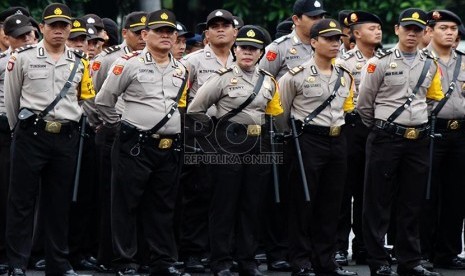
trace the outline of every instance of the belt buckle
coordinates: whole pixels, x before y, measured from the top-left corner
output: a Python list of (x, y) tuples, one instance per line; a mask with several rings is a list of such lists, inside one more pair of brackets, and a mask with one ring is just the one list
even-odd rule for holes
[(413, 128), (406, 128), (406, 129), (403, 136), (405, 137), (403, 138), (414, 140), (414, 139), (418, 139), (419, 135), (419, 129)]
[(449, 120), (447, 126), (447, 128), (452, 130), (456, 130), (460, 128), (460, 124), (458, 120)]
[(46, 121), (45, 130), (46, 132), (53, 133), (60, 133), (62, 124), (59, 122), (50, 121)]
[(171, 148), (173, 141), (173, 139), (167, 138), (163, 138), (159, 140), (158, 148), (163, 149), (167, 149)]
[(248, 125), (247, 128), (247, 135), (250, 136), (259, 136), (261, 133), (261, 126), (259, 125)]
[(329, 132), (329, 136), (339, 136), (341, 132), (341, 126), (331, 126)]

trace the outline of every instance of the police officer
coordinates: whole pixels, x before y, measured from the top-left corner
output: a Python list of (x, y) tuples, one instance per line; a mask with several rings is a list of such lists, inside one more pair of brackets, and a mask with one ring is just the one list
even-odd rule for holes
[[(461, 20), (455, 13), (445, 10), (434, 10), (428, 13), (428, 31), (431, 36), (431, 42), (427, 48), (437, 59), (442, 72), (442, 87), (445, 94), (451, 83), (455, 82), (456, 86), (442, 108), (437, 114), (436, 132), (442, 135), (439, 139), (435, 139), (432, 164), (431, 200), (427, 202), (425, 214), (421, 217), (425, 220), (429, 219), (422, 229), (426, 236), (421, 240), (422, 249), (426, 257), (434, 261), (434, 266), (449, 269), (465, 269), (465, 261), (456, 256), (462, 252), (461, 234), (464, 214), (463, 201), (465, 193), (461, 163), (465, 161), (464, 157), (465, 151), (465, 99), (464, 95), (465, 87), (465, 54), (452, 48), (459, 32), (459, 28), (462, 24)], [(432, 103), (432, 111), (437, 107), (438, 103)], [(439, 220), (436, 219), (439, 213)]]
[(327, 13), (324, 9), (322, 0), (298, 0), (294, 3), (293, 10), (292, 21), (294, 22), (295, 28), (293, 32), (276, 40), (266, 48), (265, 57), (260, 62), (260, 67), (272, 73), (278, 80), (289, 70), (307, 61), (313, 54), (310, 44), (311, 39), (309, 35), (311, 27)]
[(177, 21), (176, 25), (178, 36), (177, 40), (174, 46), (173, 45), (172, 53), (174, 57), (178, 60), (182, 59), (185, 53), (186, 47), (186, 39), (191, 38), (195, 35), (193, 33), (189, 32), (183, 24)]
[[(357, 110), (365, 125), (372, 129), (367, 140), (363, 216), (363, 236), (368, 255), (368, 261), (372, 275), (438, 275), (438, 273), (430, 272), (420, 265), (421, 257), (419, 238), (419, 216), (425, 194), (429, 159), (428, 150), (429, 143), (428, 134), (428, 119), (426, 99), (440, 100), (443, 96), (440, 81), (440, 72), (438, 66), (427, 53), (416, 50), (426, 24), (426, 13), (420, 9), (410, 8), (401, 12), (395, 31), (400, 40), (392, 50), (380, 50), (367, 63), (362, 70), (357, 106)], [(390, 267), (388, 254), (384, 247), (384, 239), (390, 223), (391, 209), (396, 206), (396, 239), (395, 246), (397, 259), (399, 263), (396, 274)]]
[(351, 49), (350, 46), (350, 38), (351, 32), (349, 23), (347, 15), (353, 11), (347, 10), (340, 10), (338, 14), (338, 20), (342, 28), (342, 32), (347, 36), (341, 37), (341, 39), (340, 56), (344, 55), (345, 54)]
[[(236, 63), (227, 68), (217, 71), (197, 92), (196, 96), (189, 106), (188, 113), (194, 115), (206, 114), (207, 110), (214, 104), (218, 107), (213, 115), (219, 120), (212, 143), (214, 143), (220, 156), (225, 156), (243, 158), (248, 155), (265, 156), (263, 143), (267, 141), (264, 116), (267, 114), (275, 116), (282, 112), (277, 91), (277, 85), (273, 77), (267, 72), (258, 69), (256, 64), (263, 53), (265, 42), (265, 35), (258, 26), (246, 25), (241, 28), (236, 39), (236, 46), (234, 50), (236, 58)], [(257, 246), (258, 207), (264, 184), (268, 181), (270, 170), (270, 164), (251, 163), (247, 164), (243, 159), (237, 164), (221, 164), (212, 166), (212, 197), (209, 214), (209, 228), (211, 255), (210, 266), (214, 275), (228, 276), (233, 275), (230, 271), (233, 259), (231, 253), (234, 249), (239, 266), (239, 275), (263, 275), (257, 268), (254, 257)], [(230, 238), (234, 234), (235, 239), (235, 248), (231, 246)], [(241, 106), (254, 94), (249, 104)], [(230, 112), (238, 108), (241, 109), (232, 116)], [(236, 144), (235, 141), (244, 141)]]
[[(70, 32), (71, 11), (65, 4), (53, 3), (44, 8), (43, 21), (39, 26), (45, 38), (35, 46), (20, 48), (9, 58), (5, 80), (5, 104), (10, 126), (14, 131), (11, 153), (11, 175), (8, 205), (6, 238), (10, 271), (10, 275), (24, 275), (31, 248), (34, 202), (40, 188), (40, 197), (41, 207), (39, 211), (43, 217), (47, 267), (46, 274), (77, 275), (72, 269), (67, 259), (68, 249), (68, 220), (76, 162), (79, 136), (78, 123), (83, 113), (77, 101), (94, 97), (94, 91), (85, 85), (89, 78), (88, 72), (81, 62), (82, 54), (69, 49), (65, 44)], [(64, 83), (71, 83), (70, 87)]]
[(78, 49), (84, 52), (87, 52), (87, 38), (86, 25), (84, 20), (79, 18), (76, 18), (72, 20), (72, 27), (66, 45), (72, 48)]
[[(135, 275), (134, 258), (138, 250), (137, 243), (137, 217), (141, 218), (145, 242), (150, 249), (150, 274), (155, 275), (170, 275), (174, 276), (187, 275), (176, 270), (173, 266), (177, 255), (173, 231), (173, 215), (181, 164), (180, 145), (181, 119), (177, 106), (182, 94), (187, 88), (187, 72), (184, 66), (175, 60), (170, 51), (176, 40), (176, 21), (174, 13), (167, 10), (159, 10), (148, 14), (142, 34), (146, 46), (142, 51), (129, 54), (115, 61), (104, 84), (97, 95), (96, 103), (104, 121), (103, 128), (114, 128), (121, 124), (121, 130), (116, 139), (112, 155), (114, 174), (112, 185), (112, 208), (111, 213), (113, 246), (116, 257), (114, 263), (119, 270), (118, 275)], [(114, 108), (119, 94), (125, 103), (125, 107), (121, 120)]]
[[(85, 14), (82, 18), (86, 23), (87, 28), (88, 26), (88, 34), (92, 36), (94, 35), (100, 39), (89, 39), (89, 49), (88, 53), (91, 59), (98, 55), (102, 52), (103, 48), (104, 41), (109, 38), (104, 28), (104, 24), (102, 19), (98, 15), (94, 14)], [(93, 28), (92, 32), (89, 32), (89, 26), (92, 30)]]
[[(181, 228), (180, 243), (180, 256), (185, 260), (186, 271), (191, 272), (202, 272), (206, 269), (200, 261), (208, 255), (208, 212), (210, 204), (210, 188), (208, 165), (201, 164), (183, 166), (183, 170), (181, 178), (181, 184), (183, 187), (183, 194), (184, 210)], [(198, 90), (214, 72), (222, 68), (231, 66), (233, 59), (231, 48), (234, 43), (237, 33), (233, 21), (233, 16), (228, 10), (218, 9), (213, 11), (207, 16), (205, 36), (208, 40), (208, 44), (203, 49), (190, 54), (184, 57), (182, 61), (189, 71), (189, 81), (190, 85), (187, 101), (191, 102)], [(197, 138), (190, 133), (186, 133), (186, 143), (190, 145), (193, 144), (192, 140)], [(193, 129), (193, 122), (189, 120), (185, 120), (186, 128)]]
[(6, 109), (4, 101), (4, 84), (6, 67), (11, 53), (16, 49), (26, 45), (33, 43), (33, 34), (31, 34), (33, 28), (28, 17), (19, 13), (7, 17), (8, 19), (3, 22), (3, 30), (9, 45), (10, 45), (8, 50), (0, 54), (0, 168), (0, 241), (0, 274), (6, 273), (8, 268), (5, 247), (6, 210), (9, 179), (10, 157), (11, 134), (6, 113)]
[[(352, 99), (354, 84), (351, 76), (347, 69), (340, 66), (332, 66), (332, 60), (339, 54), (340, 38), (343, 34), (337, 21), (332, 19), (323, 19), (313, 25), (310, 33), (311, 45), (314, 50), (314, 56), (307, 62), (292, 69), (279, 80), (280, 94), (284, 111), (284, 119), (295, 117), (295, 123), (298, 127), (299, 134), (293, 133), (301, 146), (304, 170), (299, 173), (295, 154), (291, 161), (291, 169), (289, 185), (291, 201), (289, 215), (290, 259), (293, 270), (292, 275), (313, 275), (310, 269), (312, 264), (316, 275), (356, 275), (356, 273), (343, 270), (334, 260), (333, 255), (336, 250), (336, 237), (337, 221), (344, 188), (344, 180), (346, 168), (346, 143), (345, 136), (341, 135), (341, 128), (344, 123), (344, 112), (349, 112), (354, 109)], [(310, 192), (310, 203), (305, 201), (303, 195), (303, 182), (299, 179), (301, 172), (305, 175), (308, 183), (307, 187)], [(281, 129), (288, 129), (288, 124), (281, 124)]]
[(104, 41), (105, 41), (103, 37), (99, 34), (98, 30), (92, 25), (87, 25), (87, 43), (88, 41), (87, 54), (89, 55), (89, 59), (93, 59), (102, 52), (102, 46)]
[[(347, 138), (348, 148), (347, 163), (348, 167), (346, 181), (346, 185), (338, 228), (338, 251), (335, 256), (337, 261), (342, 265), (348, 265), (347, 254), (349, 234), (352, 227), (355, 236), (352, 242), (352, 247), (353, 257), (357, 264), (366, 264), (366, 250), (363, 243), (362, 224), (363, 188), (365, 161), (365, 150), (366, 140), (370, 130), (363, 124), (355, 109), (355, 111), (346, 115), (346, 122), (344, 134)], [(358, 95), (357, 91), (360, 83), (360, 77), (362, 68), (373, 55), (381, 42), (382, 34), (381, 28), (382, 22), (379, 17), (374, 14), (362, 11), (354, 11), (347, 14), (344, 21), (349, 25), (356, 42), (355, 48), (349, 51), (335, 62), (350, 70), (355, 82), (356, 88), (354, 92), (354, 103), (356, 103)]]

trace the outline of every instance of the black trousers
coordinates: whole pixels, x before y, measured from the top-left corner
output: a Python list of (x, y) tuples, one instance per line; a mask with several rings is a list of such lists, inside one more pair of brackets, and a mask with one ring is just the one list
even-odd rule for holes
[(5, 233), (6, 223), (6, 219), (7, 199), (9, 182), (10, 166), (10, 155), (11, 135), (10, 130), (7, 119), (5, 115), (0, 115), (0, 264), (7, 264), (6, 249)]
[(34, 213), (34, 207), (40, 184), (40, 203), (39, 214), (43, 219), (44, 238), (46, 259), (46, 274), (62, 273), (72, 268), (67, 260), (68, 254), (68, 243), (69, 211), (71, 200), (76, 162), (78, 141), (79, 137), (77, 125), (57, 134), (47, 133), (42, 129), (26, 122), (21, 122), (17, 127), (14, 134), (11, 149), (11, 177), (8, 201), (7, 222), (6, 234), (9, 265), (14, 268), (26, 268), (31, 249)]
[(465, 161), (465, 130), (451, 132), (442, 132), (442, 138), (436, 139), (434, 146), (432, 186), (436, 188), (432, 195), (437, 199), (437, 204), (434, 213), (429, 214), (430, 217), (438, 213), (437, 230), (437, 236), (433, 245), (434, 249), (434, 262), (447, 262), (462, 252), (462, 243), (461, 238), (464, 214), (464, 209), (465, 187), (464, 183), (465, 177), (463, 173), (463, 165)]
[(149, 246), (150, 261), (149, 265), (152, 273), (172, 266), (177, 257), (173, 228), (173, 220), (174, 208), (177, 194), (181, 155), (179, 151), (173, 148), (165, 149), (159, 149), (155, 140), (149, 140), (145, 143), (140, 143), (137, 154), (135, 150), (138, 140), (138, 134), (117, 136), (113, 147), (112, 156), (113, 165), (112, 186), (111, 222), (113, 237), (113, 247), (116, 258), (113, 263), (119, 268), (133, 266), (135, 262), (134, 258), (138, 250), (137, 242), (138, 230), (137, 223), (139, 217), (146, 244)]
[(290, 258), (291, 264), (294, 269), (310, 267), (310, 260), (316, 273), (332, 272), (338, 265), (334, 262), (334, 254), (336, 250), (336, 236), (338, 220), (343, 193), (347, 165), (346, 158), (346, 139), (344, 135), (336, 137), (323, 136), (314, 134), (303, 133), (299, 138), (311, 202), (305, 202), (304, 191), (296, 156), (292, 160), (291, 166), (289, 231), (290, 241)]
[(83, 258), (87, 257), (96, 253), (98, 245), (98, 224), (99, 220), (98, 195), (97, 161), (95, 145), (94, 132), (91, 127), (86, 125), (86, 135), (84, 139), (83, 152), (81, 164), (80, 178), (77, 197), (77, 201), (72, 203), (70, 217), (70, 240), (69, 244), (70, 250), (70, 260), (73, 264), (78, 262)]
[(366, 152), (366, 166), (363, 214), (363, 228), (364, 240), (369, 256), (368, 262), (371, 267), (375, 268), (379, 266), (388, 264), (389, 256), (384, 247), (384, 239), (389, 227), (391, 216), (391, 207), (396, 206), (396, 237), (395, 244), (396, 256), (400, 265), (408, 267), (416, 266), (421, 258), (419, 232), (420, 211), (425, 194), (427, 177), (429, 165), (429, 156), (428, 151), (429, 139), (409, 140), (400, 136), (389, 134), (383, 130), (374, 128), (368, 136)]
[(252, 269), (257, 267), (254, 258), (258, 243), (259, 209), (264, 193), (264, 185), (269, 181), (271, 164), (263, 160), (254, 159), (269, 153), (266, 130), (262, 127), (262, 136), (247, 136), (247, 129), (242, 125), (231, 123), (225, 125), (220, 125), (217, 129), (218, 156), (230, 157), (227, 162), (211, 166), (212, 178), (212, 194), (209, 215), (209, 230), (211, 253), (211, 270), (215, 272), (232, 267), (233, 256), (238, 263), (240, 269)]
[(365, 155), (366, 141), (370, 131), (362, 122), (358, 115), (353, 122), (344, 126), (344, 134), (347, 140), (347, 173), (346, 182), (339, 220), (337, 236), (337, 250), (347, 251), (349, 244), (349, 237), (351, 229), (354, 231), (354, 237), (352, 241), (352, 250), (355, 256), (359, 251), (365, 251), (364, 241), (363, 243), (362, 222), (363, 196), (365, 168)]

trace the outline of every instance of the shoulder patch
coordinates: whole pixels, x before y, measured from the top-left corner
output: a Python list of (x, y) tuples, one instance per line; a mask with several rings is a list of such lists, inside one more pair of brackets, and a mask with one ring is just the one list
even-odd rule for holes
[(380, 59), (385, 57), (393, 53), (393, 51), (389, 49), (388, 50), (384, 49), (378, 49), (375, 54), (376, 57)]
[(274, 76), (269, 72), (263, 69), (259, 69), (259, 72), (263, 74), (267, 75), (274, 78)]
[(230, 72), (234, 69), (230, 68), (222, 68), (214, 72), (220, 75), (224, 75), (225, 73)]
[(129, 53), (127, 54), (122, 57), (124, 59), (128, 60), (139, 55), (141, 53), (138, 51), (133, 51), (135, 52)]
[(464, 53), (462, 50), (455, 49), (455, 52), (460, 55), (465, 55), (465, 51)]
[(354, 55), (354, 53), (352, 52), (347, 52), (341, 56), (341, 59), (346, 60), (347, 60), (353, 57)]
[(290, 38), (290, 35), (285, 35), (273, 41), (274, 43), (279, 44)]
[(106, 54), (110, 54), (117, 51), (121, 49), (121, 46), (117, 45), (109, 47), (108, 47), (103, 50)]
[(301, 72), (302, 70), (303, 72), (304, 67), (299, 65), (300, 66), (295, 67), (288, 71), (293, 75), (295, 75)]
[(18, 53), (31, 49), (36, 47), (38, 45), (26, 45), (22, 47), (16, 49), (15, 52)]

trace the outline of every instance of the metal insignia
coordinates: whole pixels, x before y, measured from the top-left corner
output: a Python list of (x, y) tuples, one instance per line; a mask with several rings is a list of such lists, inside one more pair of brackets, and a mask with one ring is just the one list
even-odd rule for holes
[(298, 51), (294, 48), (292, 48), (288, 51), (292, 54), (295, 55), (297, 52)]
[(390, 64), (390, 68), (397, 68), (397, 63), (393, 62), (391, 63)]
[(461, 65), (461, 69), (462, 71), (465, 70), (465, 65), (463, 62)]
[(183, 72), (182, 73), (182, 69), (178, 68), (175, 69), (177, 75), (180, 76), (181, 76)]
[(308, 82), (311, 83), (315, 82), (315, 77), (311, 76), (310, 75), (307, 79)]
[(341, 77), (341, 86), (345, 87), (346, 82), (344, 77)]
[(270, 85), (269, 82), (265, 82), (264, 81), (263, 86), (265, 89), (270, 89)]
[(232, 78), (230, 81), (230, 83), (235, 85), (236, 83), (237, 85), (238, 81), (236, 78)]
[(363, 67), (362, 63), (357, 63), (356, 65), (356, 69), (359, 70), (361, 70), (362, 66)]
[(465, 82), (462, 86), (462, 90), (465, 90)]

